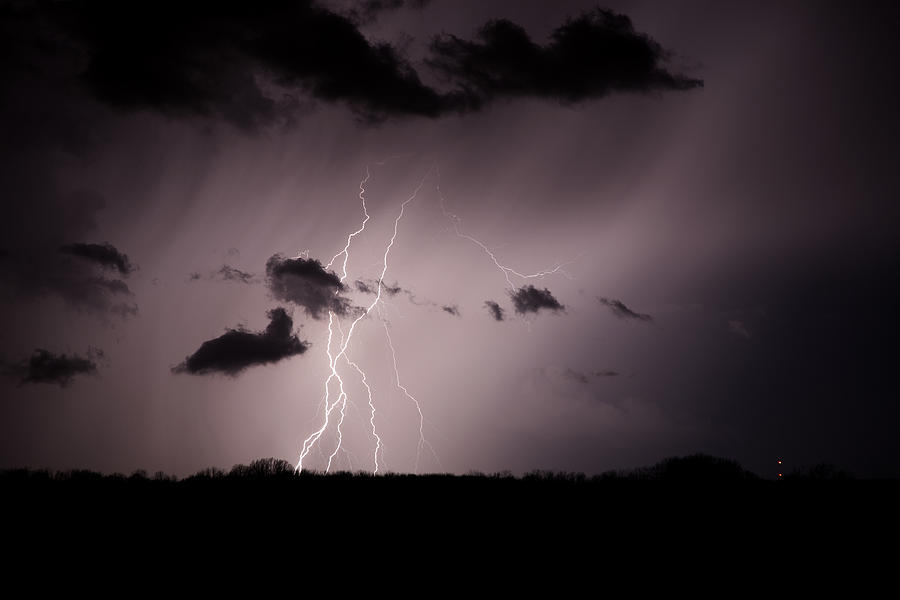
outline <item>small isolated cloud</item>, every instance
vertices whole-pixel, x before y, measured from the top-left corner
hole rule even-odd
[[[193,272],[189,274],[188,281],[199,281],[205,279],[213,281],[228,281],[247,284],[257,283],[252,273],[245,272],[226,264],[219,269],[210,273],[205,278],[200,272]]]
[[[396,11],[405,7],[413,9],[421,9],[431,2],[431,0],[362,0],[346,12],[347,18],[360,25],[368,24],[376,20],[381,14]]]
[[[224,265],[214,274],[220,279],[224,281],[233,281],[241,283],[253,283],[253,274],[242,271],[228,265]]]
[[[293,320],[284,309],[279,307],[266,312],[270,322],[264,332],[251,332],[240,328],[227,330],[223,335],[203,343],[198,350],[171,370],[176,373],[187,373],[197,375],[203,375],[217,372],[235,376],[248,367],[278,362],[283,359],[306,352],[310,344],[300,341],[296,335],[292,334]]]
[[[637,313],[626,306],[625,304],[618,300],[601,297],[596,298],[602,304],[608,307],[613,313],[617,317],[621,319],[631,319],[649,322],[653,320],[652,316],[648,314]]]
[[[746,339],[750,339],[752,336],[750,332],[747,328],[745,322],[738,320],[729,320],[728,323],[729,331],[733,334]]]
[[[445,312],[454,316],[461,316],[457,305],[445,305],[440,308]]]
[[[527,285],[516,290],[510,294],[516,311],[518,314],[535,313],[542,309],[545,309],[557,312],[564,310],[564,306],[555,298],[547,288],[539,289],[531,285]]]
[[[359,292],[367,294],[374,295],[377,293],[377,289],[365,282],[361,280],[356,280],[354,283],[355,287]]]
[[[362,293],[373,295],[377,294],[379,285],[380,285],[383,293],[391,297],[395,296],[405,290],[395,282],[394,286],[390,286],[382,281],[374,280],[356,280],[354,283],[356,290]]]
[[[592,374],[596,377],[615,377],[620,375],[620,373],[616,371],[612,370],[603,370],[601,371],[596,371]]]
[[[107,242],[102,244],[84,243],[74,243],[60,246],[59,251],[64,254],[75,256],[94,263],[105,268],[115,268],[124,278],[136,269],[129,260],[128,256],[120,252],[112,245]]]
[[[585,374],[567,367],[563,374],[564,376],[568,378],[576,381],[580,383],[585,384],[589,383],[588,377]]]
[[[75,377],[83,375],[97,375],[97,369],[96,360],[103,357],[103,352],[98,349],[89,349],[86,358],[78,355],[56,354],[43,349],[35,349],[31,356],[7,368],[7,374],[19,380],[19,384],[42,383],[57,385],[64,387],[68,386]]]
[[[491,316],[497,321],[504,321],[504,309],[496,302],[491,300],[487,300],[484,304]]]
[[[348,290],[334,271],[326,270],[317,259],[287,258],[277,254],[269,259],[266,264],[267,284],[271,293],[276,299],[293,303],[304,308],[307,314],[313,318],[319,319],[330,310],[341,317],[350,314],[353,308],[349,300],[339,294]]]

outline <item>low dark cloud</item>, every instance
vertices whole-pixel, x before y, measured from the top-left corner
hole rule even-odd
[[[248,273],[227,265],[223,265],[216,273],[217,278],[226,281],[233,281],[246,284],[254,282],[252,273]]]
[[[274,255],[267,261],[266,268],[268,289],[277,300],[292,302],[304,308],[307,314],[313,318],[320,319],[330,310],[341,317],[350,314],[353,308],[349,300],[339,294],[347,291],[347,287],[342,283],[336,273],[325,269],[317,259],[285,258],[280,255]]]
[[[380,119],[393,115],[439,116],[453,105],[451,98],[428,87],[397,49],[387,43],[371,42],[358,30],[358,23],[311,0],[248,3],[241,0],[222,0],[215,2],[182,2],[174,0],[135,0],[128,2],[85,0],[81,2],[39,3],[32,10],[49,38],[61,39],[87,59],[81,77],[96,98],[111,106],[128,110],[151,109],[173,117],[219,117],[247,130],[287,121],[302,107],[300,96],[347,105],[364,119]],[[389,7],[388,3],[370,4],[367,15]]]
[[[564,376],[577,382],[583,384],[588,384],[589,382],[588,377],[584,373],[574,370],[570,368],[566,368],[564,372]]]
[[[535,313],[542,309],[546,309],[556,312],[564,310],[564,306],[558,302],[558,301],[547,288],[539,289],[531,285],[527,285],[516,290],[510,293],[516,312],[520,314]]]
[[[457,305],[445,305],[440,308],[445,312],[454,316],[461,316]]]
[[[364,0],[356,3],[345,12],[346,16],[355,23],[362,25],[370,23],[374,21],[381,15],[385,13],[397,11],[404,8],[415,9],[422,9],[433,0]]]
[[[40,71],[47,81],[71,91],[83,86],[95,100],[122,110],[151,110],[174,117],[223,119],[245,130],[291,122],[312,100],[346,105],[366,122],[395,117],[422,116],[431,118],[481,109],[496,98],[534,96],[573,102],[619,92],[690,89],[703,82],[669,72],[664,66],[668,55],[656,41],[635,30],[627,16],[599,10],[571,19],[556,29],[546,47],[534,42],[520,26],[504,19],[485,23],[474,41],[450,35],[438,36],[429,47],[425,64],[446,79],[450,86],[440,91],[424,83],[402,51],[389,43],[369,41],[358,28],[387,11],[423,6],[424,0],[367,0],[342,13],[310,0],[255,2],[224,0],[216,2],[182,2],[175,0],[83,0],[75,2],[24,2],[0,15],[0,31],[13,33],[3,47],[18,74]],[[33,61],[36,48],[54,60]]]
[[[205,279],[216,281],[229,281],[246,284],[250,284],[258,282],[252,273],[245,272],[239,269],[230,266],[226,264],[219,269],[210,273],[206,278],[200,272],[193,272],[188,275],[188,281],[199,281]]]
[[[377,294],[379,283],[383,293],[391,297],[395,296],[400,293],[405,291],[409,293],[396,283],[392,287],[382,281],[372,279],[370,280],[356,280],[354,283],[356,290],[362,293],[373,295]]]
[[[59,251],[64,254],[78,257],[95,263],[105,268],[115,268],[122,276],[126,277],[136,269],[129,260],[128,256],[121,252],[112,245],[107,242],[102,244],[86,243],[74,243],[60,246]]]
[[[105,199],[96,191],[80,189],[62,193],[47,181],[47,177],[35,171],[39,153],[35,152],[27,160],[17,153],[10,154],[10,160],[0,165],[0,188],[7,192],[3,215],[0,219],[0,240],[4,256],[0,263],[0,298],[28,302],[40,297],[55,296],[77,311],[102,316],[130,316],[138,313],[131,290],[121,278],[135,270],[126,254],[109,244],[95,244],[76,241],[91,235],[96,228],[97,213],[105,206]]]
[[[56,354],[43,349],[35,349],[30,357],[6,368],[6,374],[18,380],[20,385],[24,384],[43,383],[67,387],[75,377],[86,375],[97,375],[97,365],[96,360],[103,357],[102,351],[98,349],[89,349],[86,358],[78,355]]]
[[[653,320],[651,315],[636,312],[627,307],[624,303],[618,300],[601,297],[598,297],[597,300],[612,311],[615,316],[621,319],[631,319],[649,322]]]
[[[496,302],[491,300],[487,300],[484,304],[491,316],[497,321],[504,321],[504,309]]]
[[[488,21],[479,31],[477,42],[447,34],[437,37],[431,45],[432,56],[426,62],[471,94],[470,98],[479,106],[498,98],[532,96],[554,99],[569,103],[602,97],[615,92],[648,92],[664,90],[684,90],[702,86],[703,81],[672,73],[664,67],[670,54],[650,37],[635,30],[629,17],[607,10],[597,9],[567,21],[552,33],[549,44],[544,46],[535,43],[521,26],[504,19]]]
[[[592,374],[596,377],[615,377],[620,375],[620,373],[616,371],[612,370],[602,370],[600,371],[596,371]]]
[[[383,290],[387,295],[391,297],[395,296],[400,293],[405,291],[406,293],[411,295],[411,292],[409,290],[405,290],[395,282],[394,286],[389,286],[382,281],[381,284]]]
[[[292,331],[293,321],[284,309],[279,307],[267,312],[270,322],[264,332],[251,332],[240,328],[227,330],[223,335],[203,343],[198,350],[171,370],[176,373],[187,373],[197,375],[220,373],[235,376],[248,367],[273,363],[304,352],[308,349],[309,344],[300,340]]]
[[[361,280],[356,280],[354,283],[355,287],[359,292],[367,294],[373,295],[377,294],[377,288],[372,287],[367,283]]]

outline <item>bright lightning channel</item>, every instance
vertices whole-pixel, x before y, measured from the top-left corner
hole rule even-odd
[[[328,337],[326,352],[329,361],[330,373],[325,382],[325,394],[324,401],[325,411],[322,426],[307,437],[304,441],[295,470],[299,472],[303,470],[303,461],[329,426],[331,414],[337,406],[341,404],[340,417],[337,426],[337,445],[327,461],[326,473],[330,470],[333,459],[341,448],[342,442],[341,426],[344,420],[347,397],[343,380],[337,370],[338,361],[345,356],[357,324],[377,306],[381,299],[383,281],[388,268],[388,257],[398,235],[399,223],[402,219],[407,205],[414,200],[435,167],[431,166],[413,192],[400,206],[399,215],[395,218],[392,237],[384,250],[381,273],[375,299],[352,323],[345,337],[342,331],[337,354],[332,354],[332,345],[334,337],[335,313],[329,309]],[[362,203],[365,217],[360,228],[349,235],[344,249],[333,257],[325,268],[329,268],[343,253],[342,275],[340,280],[342,284],[347,276],[346,269],[350,247],[353,238],[363,232],[370,217],[365,204],[365,186],[371,174],[367,166],[366,176],[360,184],[360,192],[359,197]],[[329,402],[331,395],[331,384],[334,379],[338,380],[339,392],[334,402]],[[377,454],[380,447],[380,439],[376,434],[375,462],[377,471]],[[374,406],[370,397],[370,406],[373,412],[371,422],[374,430]],[[421,409],[417,401],[413,398],[421,416]],[[357,368],[364,378],[363,371]],[[420,437],[423,430],[420,426]]]

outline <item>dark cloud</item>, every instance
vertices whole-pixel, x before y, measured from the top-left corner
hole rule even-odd
[[[493,318],[497,321],[504,321],[504,309],[496,302],[491,300],[487,300],[484,304]]]
[[[525,314],[530,312],[536,313],[541,309],[545,309],[557,312],[565,309],[547,288],[540,290],[531,285],[527,285],[516,290],[510,293],[516,312],[520,314]]]
[[[422,9],[433,0],[364,0],[359,2],[346,11],[346,15],[349,19],[358,24],[365,24],[370,23],[377,19],[381,14],[396,11],[404,8],[417,9]]]
[[[253,283],[253,274],[242,271],[228,265],[223,265],[216,273],[217,277],[225,281],[235,281],[241,283]]]
[[[583,373],[574,370],[570,368],[566,368],[564,372],[564,376],[570,379],[572,379],[582,384],[588,384],[589,382],[588,377]]]
[[[228,281],[232,281],[240,283],[249,284],[256,283],[253,273],[248,273],[228,265],[224,265],[219,269],[209,274],[207,279],[211,280]],[[188,277],[188,281],[198,281],[205,278],[200,272],[191,272]]]
[[[385,293],[392,297],[404,291],[408,294],[413,294],[408,290],[404,290],[395,282],[394,286],[390,286],[386,284],[382,280],[381,285]]]
[[[603,370],[601,371],[596,371],[592,374],[596,377],[615,377],[620,375],[620,373],[616,371],[612,370]]]
[[[204,342],[196,352],[186,358],[184,362],[171,369],[176,373],[185,373],[200,375],[218,372],[234,376],[250,366],[274,363],[286,358],[303,353],[308,349],[309,344],[300,340],[296,335],[292,334],[293,320],[284,309],[279,307],[267,312],[270,322],[265,331],[256,333],[239,328],[227,330],[222,336]]]
[[[84,243],[74,243],[60,246],[59,251],[62,253],[78,257],[95,263],[106,268],[113,268],[119,271],[121,275],[126,277],[136,269],[130,262],[128,256],[120,252],[112,245],[107,242],[102,244]]]
[[[341,316],[349,315],[353,309],[350,301],[339,294],[348,290],[333,271],[326,270],[319,261],[314,259],[294,258],[290,259],[276,254],[269,259],[266,264],[267,284],[272,294],[276,299],[292,302],[304,308],[308,315],[316,319],[322,318],[323,314],[329,311]]]
[[[457,305],[445,305],[441,307],[443,311],[454,316],[461,316]]]
[[[354,284],[357,290],[362,293],[373,295],[377,294],[377,289],[375,289],[365,282],[361,280],[355,280]]]
[[[111,0],[85,0],[80,2],[42,3],[34,11],[50,36],[63,39],[87,59],[81,77],[95,96],[108,105],[125,109],[151,109],[173,116],[220,117],[246,130],[284,121],[300,107],[299,94],[323,101],[344,103],[366,119],[379,119],[392,115],[418,115],[436,117],[449,108],[451,100],[422,83],[417,73],[391,44],[369,42],[351,19],[308,0],[247,3],[240,0],[186,3],[174,0],[137,0],[125,3]]]
[[[354,284],[357,290],[362,293],[373,295],[377,294],[379,282],[383,293],[384,293],[391,297],[395,296],[400,293],[405,291],[410,294],[410,292],[405,290],[395,282],[394,286],[390,286],[382,281],[381,282],[374,280],[356,280]]]
[[[426,63],[452,84],[445,92],[426,85],[399,49],[385,42],[370,42],[358,28],[386,11],[424,6],[423,0],[368,0],[342,14],[310,0],[255,2],[224,0],[216,2],[182,2],[175,0],[83,0],[75,2],[26,2],[1,14],[5,54],[12,58],[0,68],[20,74],[47,71],[47,80],[74,90],[73,80],[81,82],[93,97],[110,106],[125,110],[149,109],[174,117],[222,118],[245,130],[291,121],[305,104],[301,97],[348,106],[364,120],[373,121],[406,116],[436,117],[479,109],[498,97],[533,96],[576,101],[622,91],[680,90],[698,86],[702,82],[671,73],[663,67],[668,55],[652,38],[635,31],[627,16],[599,10],[568,21],[555,31],[548,46],[536,45],[520,26],[505,20],[490,21],[480,29],[477,42],[446,34],[433,40]],[[68,123],[65,129],[84,137],[76,124]],[[34,60],[37,53],[49,55],[48,60]]]
[[[556,99],[565,102],[573,102],[602,97],[614,92],[648,92],[660,90],[683,90],[702,86],[703,81],[671,73],[664,67],[669,55],[658,43],[644,33],[636,32],[629,17],[606,10],[598,9],[567,21],[553,32],[549,44],[544,47],[535,43],[521,26],[504,19],[489,21],[478,31],[478,41],[465,40],[447,33],[433,40],[428,64],[468,91],[479,106],[497,98],[531,96]]]
[[[102,358],[103,352],[97,349],[89,349],[86,358],[78,355],[55,354],[43,349],[35,349],[30,358],[21,361],[7,368],[7,374],[18,379],[20,384],[35,383],[55,384],[65,388],[76,376],[85,375],[97,375],[96,359]]]
[[[137,306],[130,298],[134,296],[127,284],[119,279],[105,277],[98,273],[99,265],[91,261],[59,259],[49,252],[42,252],[38,249],[17,254],[16,260],[0,271],[0,276],[10,284],[10,290],[26,298],[33,296],[56,295],[76,310],[100,315],[111,314],[122,317],[137,315]]]
[[[650,322],[653,320],[652,316],[648,314],[638,313],[628,308],[625,304],[618,300],[600,297],[596,299],[602,304],[610,308],[614,315],[621,319],[632,319]]]

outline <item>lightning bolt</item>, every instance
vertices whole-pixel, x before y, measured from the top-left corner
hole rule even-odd
[[[374,454],[374,468],[373,473],[377,474],[379,470],[378,454],[382,447],[382,442],[380,436],[378,435],[375,423],[376,409],[373,402],[371,386],[368,384],[366,375],[362,370],[355,362],[351,361],[349,357],[345,356],[347,363],[355,369],[361,377],[361,380],[367,391],[368,398],[368,402],[370,409],[370,418],[369,422],[371,426],[372,434],[376,442]]]
[[[343,444],[343,425],[349,398],[338,366],[342,359],[356,371],[367,393],[369,410],[369,423],[375,444],[373,455],[373,473],[377,474],[384,463],[384,446],[376,425],[377,411],[366,372],[349,357],[349,349],[357,325],[377,307],[391,354],[395,385],[415,407],[419,417],[418,440],[416,449],[415,472],[418,473],[423,451],[427,448],[439,465],[440,461],[433,447],[425,436],[426,419],[420,402],[401,381],[397,356],[388,321],[381,312],[385,276],[389,267],[389,256],[399,233],[399,226],[408,205],[416,199],[432,172],[436,173],[435,188],[443,215],[449,220],[457,237],[464,239],[478,246],[491,260],[504,277],[510,289],[515,290],[514,276],[524,281],[558,274],[572,278],[563,268],[579,260],[577,258],[534,273],[522,273],[500,262],[499,258],[486,244],[461,230],[461,217],[448,211],[440,186],[440,172],[434,163],[407,199],[400,204],[398,213],[394,220],[392,234],[384,250],[375,299],[354,318],[346,332],[335,313],[329,309],[328,335],[325,351],[329,366],[329,373],[324,384],[324,417],[320,427],[314,431],[304,440],[295,470],[302,472],[305,460],[315,446],[323,457],[320,439],[335,420],[335,445],[328,457],[325,471],[329,472]],[[365,178],[360,181],[358,197],[362,207],[363,219],[358,229],[348,234],[344,247],[324,267],[329,269],[340,260],[340,281],[342,286],[348,277],[347,270],[353,239],[364,232],[370,219],[366,201],[367,186],[372,174],[370,166],[366,166]],[[309,250],[304,250],[298,257],[308,258]],[[380,166],[395,157],[372,164]],[[336,395],[331,396],[336,379]],[[331,416],[338,409],[338,417]]]
[[[490,258],[503,275],[509,287],[514,290],[516,286],[510,276],[518,277],[523,280],[539,278],[558,273],[570,279],[573,279],[563,268],[576,262],[578,258],[556,265],[548,269],[529,274],[522,273],[501,263],[493,251],[481,241],[461,231],[462,218],[446,209],[444,198],[440,186],[440,174],[438,170],[436,188],[442,213],[451,222],[456,236],[469,241],[481,248]]]
[[[425,418],[419,402],[400,381],[400,377],[396,354],[387,321],[383,320],[384,329],[391,352],[393,363],[396,385],[415,406],[419,416],[419,438],[417,446],[417,452],[414,472],[418,473],[421,454],[423,447],[427,446],[436,460],[440,462],[431,444],[425,439],[424,430]]]
[[[329,426],[331,414],[337,406],[341,405],[336,430],[337,443],[327,462],[326,473],[330,470],[334,458],[341,448],[343,440],[341,429],[344,420],[347,398],[343,380],[338,372],[337,365],[341,358],[345,358],[357,324],[372,311],[381,301],[382,283],[387,272],[389,255],[398,235],[399,224],[404,215],[407,205],[415,200],[434,168],[433,164],[409,197],[401,203],[399,212],[394,221],[393,232],[382,257],[382,267],[376,296],[372,303],[354,319],[346,334],[340,331],[340,341],[337,345],[339,349],[336,355],[332,353],[336,317],[333,311],[329,310],[328,337],[325,351],[329,361],[330,373],[325,381],[324,400],[325,411],[322,425],[304,440],[300,455],[295,470],[302,471],[304,460]],[[333,257],[325,268],[330,268],[343,253],[341,284],[347,277],[346,266],[349,259],[349,251],[353,238],[363,232],[370,217],[365,202],[365,187],[370,177],[370,170],[367,166],[366,177],[361,181],[359,197],[363,206],[364,218],[359,229],[349,234],[344,248]],[[371,422],[376,439],[375,462],[377,471],[377,455],[381,447],[380,438],[375,430],[375,408],[370,395],[370,407],[372,411]],[[336,378],[338,382],[338,397],[331,403],[331,384]],[[364,372],[356,366],[363,379],[365,387],[370,391]],[[421,409],[417,401],[413,398],[420,413]],[[420,426],[420,434],[424,433]]]

